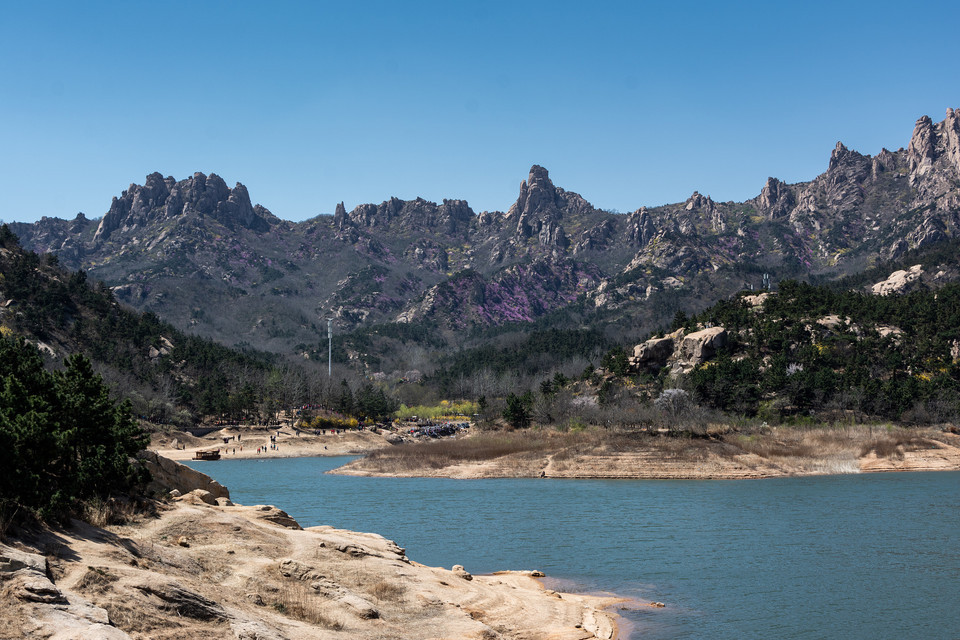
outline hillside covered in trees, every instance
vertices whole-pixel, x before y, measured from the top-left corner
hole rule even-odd
[[[237,421],[270,421],[282,410],[308,403],[320,403],[345,413],[382,417],[394,411],[396,403],[379,389],[352,376],[333,382],[314,362],[286,362],[279,356],[251,351],[239,351],[181,331],[149,312],[138,312],[115,300],[113,292],[101,282],[91,282],[83,271],[72,272],[61,268],[55,254],[39,254],[24,250],[6,225],[0,227],[0,332],[6,337],[21,337],[35,343],[50,367],[60,367],[63,359],[73,354],[85,354],[117,398],[131,401],[132,414],[153,423],[191,426],[207,418]]]

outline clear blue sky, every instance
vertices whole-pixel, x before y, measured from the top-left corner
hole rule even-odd
[[[824,170],[836,140],[869,155],[907,145],[915,119],[926,113],[940,122],[947,107],[960,107],[960,74],[957,63],[960,3],[954,2],[620,2],[242,2],[42,2],[5,2],[0,17],[0,220],[29,222],[43,216],[103,215],[115,195],[155,170],[182,179],[199,170],[247,185],[253,199],[289,221],[329,212],[343,199],[347,208],[391,197],[466,198],[476,211],[507,209],[532,163],[547,167],[557,185],[582,194],[598,207],[622,210],[684,200],[694,189],[723,201],[755,197],[770,174],[790,182],[808,180]]]

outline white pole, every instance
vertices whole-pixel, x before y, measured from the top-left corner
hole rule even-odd
[[[332,319],[328,319],[328,378],[332,378]]]

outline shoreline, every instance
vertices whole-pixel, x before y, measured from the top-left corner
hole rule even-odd
[[[529,436],[543,438],[547,442],[540,449],[478,460],[414,460],[412,464],[401,458],[418,447],[431,448],[431,443],[398,443],[395,434],[353,431],[315,435],[280,427],[275,450],[270,448],[269,435],[276,436],[277,429],[251,428],[227,428],[199,438],[180,433],[154,435],[150,449],[167,458],[183,462],[193,460],[197,450],[224,449],[222,460],[308,457],[363,456],[378,451],[372,458],[361,457],[326,473],[374,477],[440,477],[456,479],[500,478],[730,480],[921,471],[960,471],[960,435],[928,429],[909,430],[910,442],[884,448],[880,443],[863,455],[863,441],[868,435],[875,440],[890,430],[868,427],[809,433],[798,429],[776,429],[740,450],[722,441],[651,439],[625,447],[613,447],[601,439],[575,438],[566,434]],[[790,444],[806,455],[787,455]],[[830,441],[826,444],[805,442],[815,437]],[[241,435],[241,439],[223,445],[223,439]],[[466,445],[484,436],[480,435],[464,438]],[[170,448],[177,443],[185,448]],[[761,455],[771,449],[775,454]],[[805,441],[788,442],[791,438]]]
[[[260,459],[302,457],[331,457],[347,455],[362,455],[371,451],[391,446],[385,436],[368,430],[360,431],[350,430],[338,434],[330,433],[319,435],[302,431],[297,435],[296,430],[290,427],[226,427],[200,437],[177,431],[152,434],[149,449],[171,460],[182,461],[194,460],[195,453],[199,451],[220,450],[222,460],[237,459]],[[270,439],[271,435],[276,439],[273,443]],[[270,448],[274,443],[277,449]]]
[[[960,435],[935,429],[891,430],[865,427],[817,431],[788,428],[773,428],[769,434],[758,437],[735,434],[714,439],[682,440],[656,437],[639,440],[619,440],[604,433],[579,435],[549,434],[531,448],[504,455],[483,457],[484,443],[458,451],[450,446],[439,447],[432,453],[428,447],[414,454],[395,448],[355,460],[327,473],[345,475],[387,477],[441,477],[457,479],[497,478],[731,480],[922,471],[960,471]],[[491,442],[490,450],[505,446],[502,441]]]

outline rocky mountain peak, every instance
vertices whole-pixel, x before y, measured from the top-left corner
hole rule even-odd
[[[512,205],[507,213],[508,217],[518,216],[522,218],[527,217],[548,218],[553,219],[561,216],[557,204],[557,191],[549,176],[548,170],[538,165],[532,165],[527,180],[521,182],[519,195],[517,201]]]
[[[147,176],[143,185],[132,184],[118,198],[114,196],[109,210],[102,219],[94,238],[95,244],[104,241],[116,230],[122,228],[132,228],[152,222],[193,214],[211,216],[231,228],[239,226],[260,232],[269,230],[273,216],[263,207],[253,208],[246,186],[238,182],[231,190],[221,177],[214,173],[207,175],[197,171],[192,177],[178,182],[172,177],[163,177],[161,173],[154,172]]]
[[[687,212],[695,212],[704,220],[709,221],[710,227],[713,231],[718,232],[725,230],[726,224],[723,216],[710,196],[704,196],[695,190],[685,203],[683,209]],[[697,224],[692,220],[687,220],[681,224],[682,233],[690,233]]]
[[[570,244],[561,222],[565,217],[595,213],[596,209],[577,193],[569,192],[555,186],[550,179],[547,169],[538,165],[532,165],[527,180],[521,182],[517,201],[510,207],[506,215],[507,220],[516,220],[516,237],[523,239],[536,237],[540,245],[565,248]]]
[[[374,228],[396,228],[419,232],[458,233],[467,227],[476,215],[465,200],[443,200],[441,205],[419,198],[407,201],[394,197],[377,205],[371,203],[359,205],[348,214],[342,204],[338,205],[334,218],[339,231],[349,227],[373,229]]]
[[[341,230],[350,225],[350,218],[349,218],[345,208],[344,202],[340,201],[336,206],[334,217],[334,224],[337,229]]]
[[[795,204],[795,197],[792,190],[784,183],[778,179],[773,177],[769,177],[760,194],[757,199],[757,204],[758,208],[764,215],[770,219],[778,218],[787,215]]]
[[[838,141],[833,151],[832,152],[828,167],[828,171],[835,169],[849,159],[850,159],[851,155],[861,156],[856,152],[851,152],[842,142]]]
[[[642,207],[628,215],[626,223],[626,230],[631,243],[643,247],[647,245],[654,236],[656,231],[649,213],[646,207]]]
[[[908,160],[911,173],[917,175],[922,175],[930,171],[937,160],[943,156],[949,166],[960,174],[960,113],[949,107],[942,122],[934,124],[929,116],[924,115],[917,121],[908,148]]]
[[[690,211],[703,208],[711,208],[713,205],[713,200],[708,196],[704,196],[697,191],[694,191],[692,195],[688,199],[685,204],[685,210]]]
[[[909,165],[911,173],[925,173],[933,163],[935,148],[935,134],[931,118],[925,114],[916,121],[914,130],[907,150]]]

